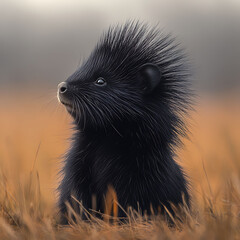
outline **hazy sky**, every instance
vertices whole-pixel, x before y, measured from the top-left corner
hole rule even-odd
[[[3,85],[21,83],[30,85],[39,82],[51,82],[55,84],[64,80],[79,65],[80,59],[87,57],[89,53],[101,34],[109,25],[119,22],[124,22],[129,19],[139,19],[149,23],[150,25],[158,23],[179,37],[180,41],[186,46],[197,63],[197,68],[202,70],[200,85],[206,88],[211,88],[210,82],[215,88],[221,81],[226,84],[226,80],[220,80],[216,73],[223,69],[227,76],[240,68],[240,34],[239,30],[240,22],[240,0],[205,0],[197,1],[177,0],[173,1],[149,0],[100,0],[4,0],[0,0],[0,81]],[[239,75],[234,75],[230,81],[233,87]],[[221,73],[222,79],[227,78]]]

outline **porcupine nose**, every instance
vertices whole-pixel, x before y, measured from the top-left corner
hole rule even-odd
[[[67,83],[66,82],[62,82],[58,85],[58,89],[59,93],[61,93],[62,94],[67,92]]]

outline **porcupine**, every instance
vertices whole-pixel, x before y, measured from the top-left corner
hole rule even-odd
[[[104,201],[109,184],[115,189],[119,206],[118,216],[125,216],[125,210],[130,206],[134,209],[149,214],[158,212],[160,207],[163,213],[167,209],[172,212],[171,204],[178,205],[183,204],[183,195],[187,205],[190,205],[188,189],[188,182],[182,169],[175,160],[175,150],[181,142],[180,138],[186,135],[185,117],[191,104],[190,77],[188,62],[184,52],[170,34],[165,34],[156,27],[151,28],[146,24],[135,22],[129,22],[123,25],[111,27],[102,37],[86,61],[65,81],[58,85],[58,97],[72,117],[75,131],[72,138],[72,145],[66,156],[63,171],[63,178],[59,187],[59,203],[60,211],[63,215],[67,213],[66,201],[73,205],[72,193],[87,211],[92,208],[92,195],[96,196],[96,210],[102,213],[104,212]]]

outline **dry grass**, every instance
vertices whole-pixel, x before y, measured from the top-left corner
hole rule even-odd
[[[185,140],[185,148],[179,151],[179,157],[191,181],[192,197],[192,214],[185,210],[184,221],[177,223],[175,228],[169,228],[164,221],[157,216],[148,221],[133,212],[129,217],[129,224],[110,224],[106,221],[102,221],[92,218],[91,224],[80,221],[65,228],[56,224],[56,187],[59,180],[57,173],[61,165],[60,158],[67,148],[67,140],[71,131],[69,125],[70,119],[60,105],[56,108],[56,99],[51,103],[47,104],[51,97],[45,96],[41,98],[28,94],[11,97],[2,95],[0,105],[1,109],[0,130],[0,239],[240,239],[240,108],[236,100],[228,99],[213,101],[209,100],[201,103],[194,117],[191,140]]]

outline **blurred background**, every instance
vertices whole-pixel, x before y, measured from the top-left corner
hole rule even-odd
[[[240,87],[239,77],[240,73],[240,2],[236,0],[204,0],[200,1],[176,0],[134,0],[130,1],[124,0],[113,1],[107,0],[24,0],[20,1],[14,0],[0,0],[0,82],[2,86],[32,86],[36,84],[42,86],[46,83],[53,86],[62,81],[78,67],[80,60],[86,58],[101,34],[111,24],[122,23],[130,19],[137,19],[147,22],[151,25],[158,23],[168,31],[174,33],[187,49],[196,67],[198,74],[196,79],[197,87],[202,90],[214,93]]]
[[[191,181],[193,188],[196,193],[202,189],[206,192],[221,188],[228,178],[234,178],[239,184],[240,174],[240,40],[240,0],[203,0],[199,1],[175,0],[118,0],[114,1],[102,0],[0,0],[0,109],[1,113],[0,122],[0,167],[4,181],[8,181],[13,189],[20,180],[31,171],[38,171],[43,195],[51,205],[56,202],[56,188],[59,177],[57,173],[61,167],[61,158],[68,146],[71,133],[70,118],[62,106],[57,103],[56,94],[57,84],[65,80],[79,65],[82,59],[86,58],[104,30],[117,23],[123,23],[130,19],[138,19],[153,25],[157,24],[175,35],[185,48],[194,67],[195,76],[193,80],[193,85],[199,96],[192,118],[190,140],[185,140],[185,147],[179,151],[179,158]],[[207,181],[210,181],[211,190]]]

